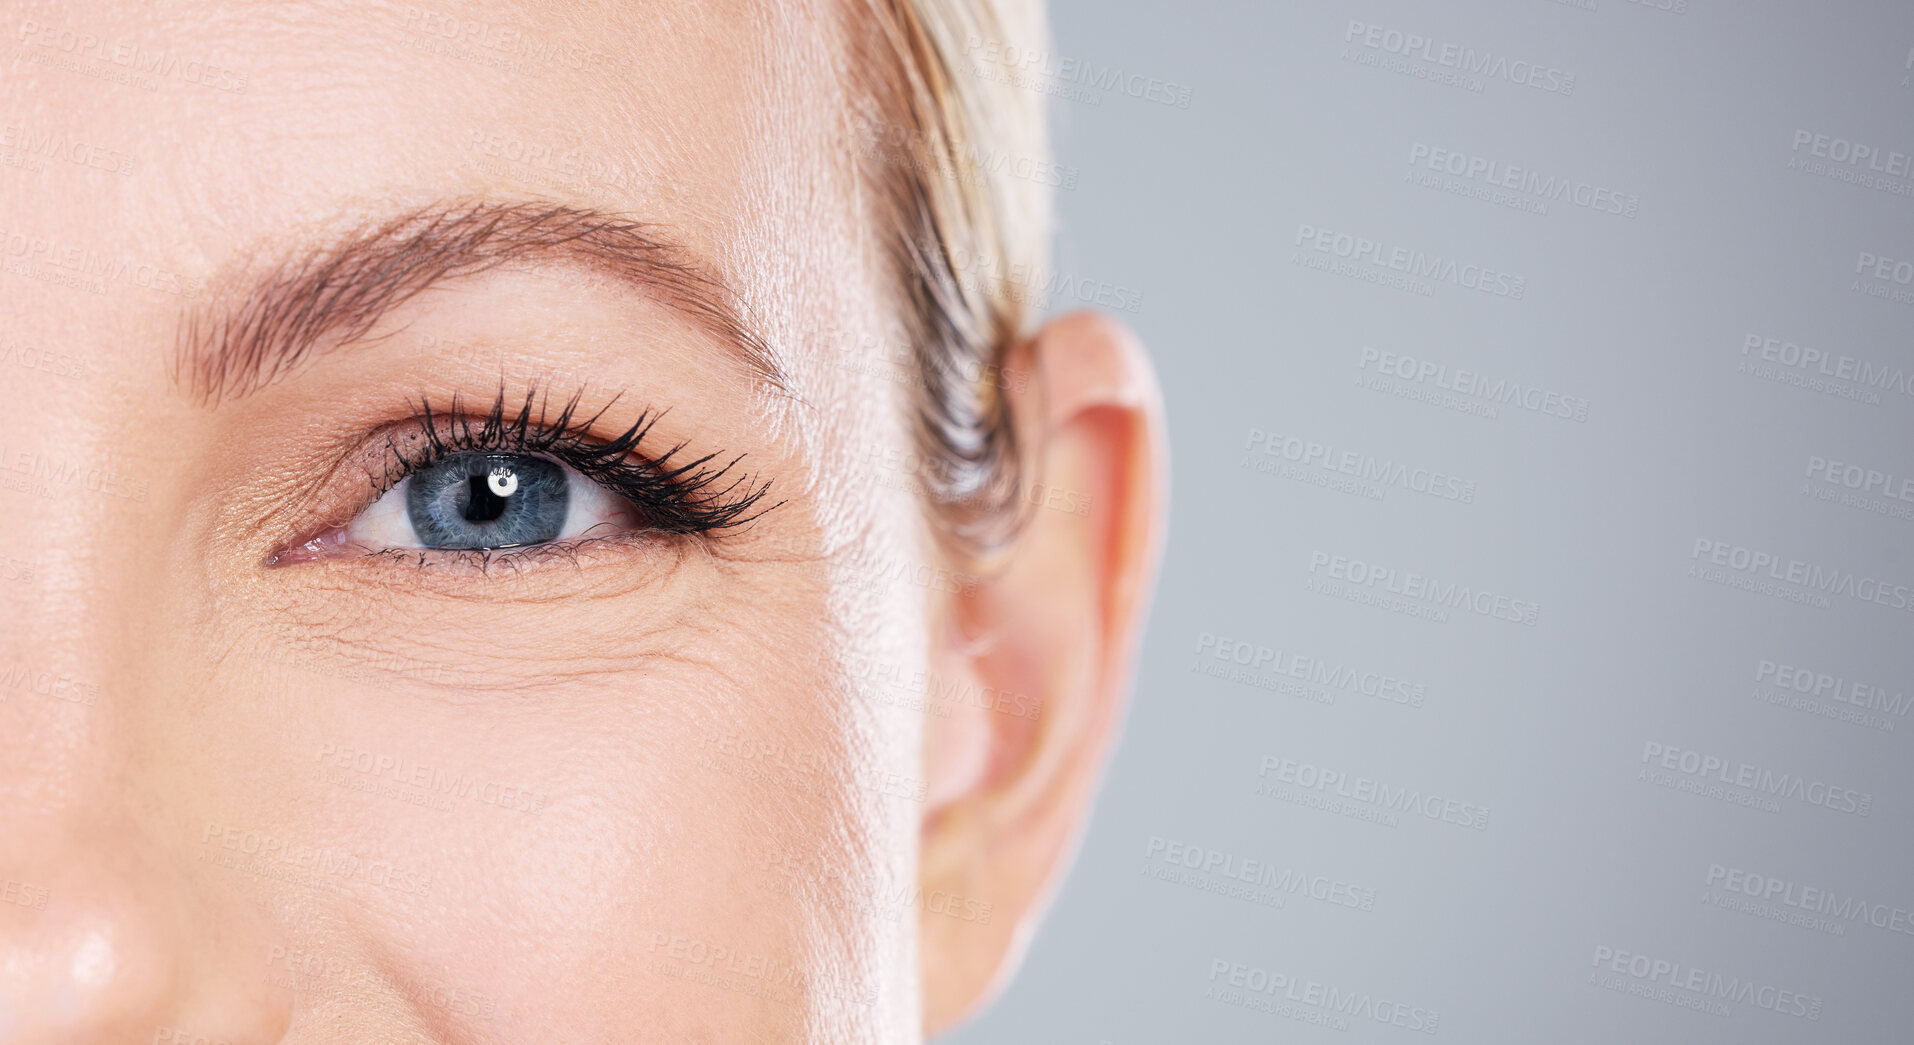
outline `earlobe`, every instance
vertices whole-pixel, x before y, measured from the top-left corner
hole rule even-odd
[[[1148,358],[1128,330],[1106,317],[1081,312],[1055,319],[1017,354],[1036,377],[1013,404],[1027,450],[1023,480],[1024,525],[994,572],[967,597],[951,596],[944,635],[934,644],[934,670],[980,696],[928,721],[926,762],[931,794],[924,822],[919,882],[925,894],[963,897],[990,917],[962,919],[926,910],[919,916],[926,1030],[935,1034],[976,1008],[1012,970],[1075,846],[1121,719],[1137,638],[1161,547],[1167,485],[1165,430],[1160,394]]]

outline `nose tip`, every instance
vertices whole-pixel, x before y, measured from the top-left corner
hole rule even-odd
[[[227,911],[214,910],[196,901],[189,878],[164,873],[163,865],[110,858],[96,847],[90,858],[74,852],[57,877],[44,873],[51,861],[35,861],[16,873],[0,851],[0,878],[20,882],[15,893],[33,898],[31,904],[0,904],[0,1045],[86,1045],[131,1042],[192,1042],[269,1045],[283,1035],[289,1016],[274,994],[261,988],[261,976],[244,976],[245,969],[263,967],[264,945]]]
[[[49,882],[36,906],[0,913],[0,1044],[63,1040],[77,1042],[133,1039],[140,1023],[162,1015],[173,987],[171,967],[159,938],[163,933],[151,910],[140,910],[109,886],[82,874],[70,875],[57,894]]]
[[[0,1005],[0,1044],[54,1041],[132,1040],[141,1025],[163,1015],[172,987],[170,971],[154,941],[140,939],[151,934],[128,919],[95,908],[70,918],[43,917],[38,924],[7,934],[0,966],[5,971],[0,987],[7,997]]]

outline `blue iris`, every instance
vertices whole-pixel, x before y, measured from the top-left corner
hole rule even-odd
[[[567,520],[569,492],[565,471],[554,462],[535,456],[515,454],[468,453],[452,455],[418,470],[410,477],[406,506],[412,528],[424,547],[456,550],[505,548],[549,542],[560,535]]]

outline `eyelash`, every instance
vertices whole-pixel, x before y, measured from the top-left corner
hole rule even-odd
[[[373,485],[380,496],[410,475],[457,453],[472,452],[540,453],[565,464],[633,505],[647,522],[646,532],[686,536],[723,536],[740,530],[784,502],[764,504],[771,484],[733,473],[744,454],[718,464],[720,453],[707,454],[679,464],[671,463],[687,446],[683,441],[652,457],[641,453],[641,446],[661,414],[647,409],[620,435],[602,442],[587,437],[617,400],[586,417],[577,416],[582,392],[572,395],[555,418],[546,419],[549,400],[534,386],[514,415],[507,415],[505,390],[501,387],[490,409],[478,417],[466,410],[461,396],[454,395],[446,412],[436,412],[422,394],[411,421],[421,442],[408,450],[389,433],[385,439],[389,452],[385,474]]]

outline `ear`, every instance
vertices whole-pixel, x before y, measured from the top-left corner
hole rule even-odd
[[[1167,447],[1161,395],[1149,360],[1129,330],[1102,315],[1077,313],[1055,319],[1012,356],[1005,373],[1033,375],[1029,382],[1006,381],[1024,447],[1023,527],[993,572],[965,593],[948,595],[942,635],[933,640],[931,669],[966,697],[926,724],[927,797],[920,860],[919,938],[926,1034],[936,1034],[977,1009],[1009,977],[1076,847],[1122,716],[1135,648],[1159,558],[1167,494]]]

